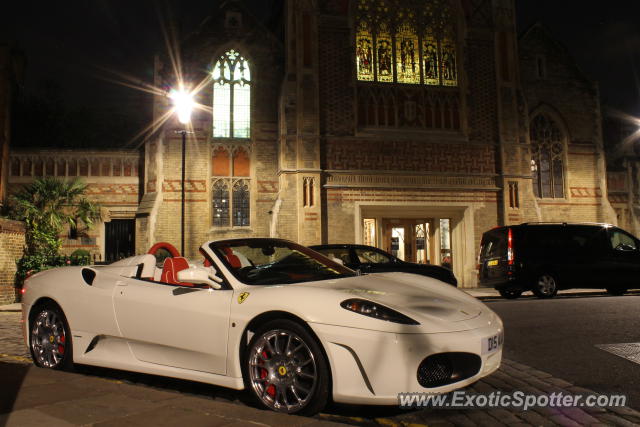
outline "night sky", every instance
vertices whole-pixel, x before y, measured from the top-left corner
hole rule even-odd
[[[38,92],[47,79],[59,87],[62,100],[72,106],[99,109],[112,109],[125,104],[134,109],[144,109],[147,98],[131,89],[117,86],[99,79],[108,70],[131,75],[141,80],[150,82],[152,77],[152,59],[155,52],[165,50],[158,12],[176,24],[181,34],[186,34],[215,8],[215,0],[187,0],[163,2],[155,0],[70,0],[64,2],[36,1],[11,2],[11,12],[6,5],[0,18],[0,42],[13,43],[25,52],[27,60],[27,72],[25,88],[28,92]],[[568,48],[580,67],[588,77],[599,82],[603,104],[640,116],[640,91],[633,70],[640,68],[640,2],[634,1],[595,2],[544,0],[517,0],[519,33],[537,21],[542,22],[559,41]],[[265,15],[266,6],[276,0],[254,0],[248,2],[257,15]]]

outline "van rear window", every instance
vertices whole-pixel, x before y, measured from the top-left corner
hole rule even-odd
[[[507,253],[507,228],[487,232],[483,235],[480,253],[481,262],[487,259],[506,257]]]

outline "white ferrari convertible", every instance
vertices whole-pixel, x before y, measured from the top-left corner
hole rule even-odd
[[[502,357],[503,327],[499,317],[478,300],[451,286],[431,278],[405,273],[384,273],[359,276],[336,261],[287,240],[254,238],[206,242],[200,249],[203,259],[194,262],[178,256],[167,257],[159,267],[153,254],[132,257],[104,266],[66,267],[38,273],[26,280],[23,297],[24,336],[36,366],[62,370],[78,363],[186,379],[238,389],[248,389],[258,403],[279,412],[311,414],[320,411],[330,398],[337,402],[359,404],[397,404],[399,392],[445,393],[472,383],[498,369]]]

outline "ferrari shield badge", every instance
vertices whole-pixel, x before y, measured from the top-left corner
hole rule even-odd
[[[248,292],[242,292],[238,297],[238,304],[241,304],[249,297],[250,293]]]

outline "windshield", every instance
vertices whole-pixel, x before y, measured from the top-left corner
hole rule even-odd
[[[255,285],[285,284],[350,277],[356,275],[353,271],[306,247],[287,241],[275,239],[244,239],[215,242],[211,243],[210,247],[237,279],[246,284]]]

